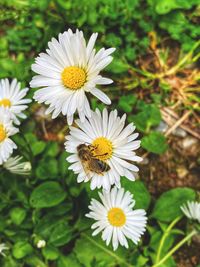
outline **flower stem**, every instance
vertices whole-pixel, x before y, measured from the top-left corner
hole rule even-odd
[[[155,263],[158,263],[160,259],[160,257],[164,243],[167,237],[170,233],[171,230],[174,226],[182,217],[183,216],[179,217],[178,217],[174,220],[172,222],[167,228],[164,232],[164,233],[160,241],[157,254]]]
[[[34,163],[34,157],[31,147],[29,143],[24,135],[24,134],[21,133],[21,137],[23,140],[26,146],[25,148],[27,148],[27,152],[29,153],[29,159],[31,163],[32,166]]]
[[[191,232],[184,238],[174,247],[157,263],[152,266],[152,267],[156,267],[161,265],[163,263],[175,252],[185,243],[193,236],[196,234],[196,231],[194,230]]]
[[[102,250],[106,253],[112,257],[118,262],[122,263],[124,266],[129,267],[135,267],[131,264],[130,264],[124,260],[124,258],[119,256],[114,252],[113,252],[104,246],[103,246],[97,242],[93,239],[88,236],[88,235],[84,233],[80,234],[89,241],[95,246]]]

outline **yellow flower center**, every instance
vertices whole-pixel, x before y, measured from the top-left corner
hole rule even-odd
[[[93,142],[91,147],[92,147],[91,151],[94,157],[101,160],[105,161],[110,158],[111,158],[113,151],[113,147],[112,143],[106,138],[104,137],[100,137],[96,139]]]
[[[6,132],[3,125],[1,123],[0,126],[0,142],[1,142],[5,139],[7,135],[6,136]]]
[[[79,89],[83,86],[86,81],[86,75],[85,71],[81,68],[74,66],[70,66],[72,67],[66,67],[63,71],[61,75],[64,86],[72,90],[76,90]]]
[[[126,217],[124,211],[120,208],[115,208],[117,207],[110,209],[108,212],[108,220],[111,225],[117,227],[122,227],[126,222]]]
[[[5,99],[0,100],[0,106],[9,107],[11,106],[11,103],[9,99],[3,98]]]

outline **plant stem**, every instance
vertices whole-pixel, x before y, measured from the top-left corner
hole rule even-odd
[[[98,243],[87,235],[87,234],[84,233],[80,234],[84,237],[94,245],[96,246],[111,256],[117,260],[117,261],[122,263],[128,267],[134,267],[134,266],[128,263],[122,258],[121,258],[116,254],[103,246],[102,245]]]
[[[180,247],[190,239],[192,239],[190,238],[196,234],[196,231],[194,230],[191,232],[184,238],[174,247],[157,263],[152,266],[152,267],[156,267],[159,266],[166,261],[169,257],[173,255],[173,253],[177,251]]]
[[[160,257],[164,243],[171,230],[174,226],[181,218],[182,217],[177,217],[176,219],[172,221],[172,222],[165,231],[160,241],[157,254],[155,263],[158,263],[160,259]]]
[[[172,75],[174,74],[187,63],[189,63],[188,64],[196,61],[200,57],[200,53],[198,53],[193,59],[192,56],[195,50],[199,47],[200,43],[200,41],[197,41],[189,52],[180,60],[179,60],[177,64],[168,70],[169,71],[154,74],[148,71],[144,70],[142,70],[135,68],[131,66],[131,67],[129,66],[132,70],[133,71],[138,73],[148,78],[153,79],[157,79],[161,80],[166,76]],[[189,61],[190,59],[190,63]]]
[[[196,42],[192,48],[188,53],[188,54],[185,55],[173,68],[168,71],[168,75],[174,74],[179,68],[180,68],[192,57],[193,53],[198,47],[200,45],[200,41],[199,41],[197,42]]]
[[[31,163],[32,166],[34,163],[34,158],[32,150],[30,145],[25,136],[21,133],[21,137],[26,145],[27,147],[27,151],[29,154],[29,159]]]

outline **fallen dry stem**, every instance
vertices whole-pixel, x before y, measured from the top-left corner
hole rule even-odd
[[[166,108],[162,108],[161,111],[162,117],[163,119],[169,126],[174,125],[178,118],[178,116],[175,112],[170,109],[165,107]],[[187,126],[183,124],[183,120],[180,125],[177,125],[181,128],[196,138],[200,139],[200,135]]]
[[[191,110],[190,110],[186,112],[177,122],[168,129],[164,135],[167,137],[169,135],[177,128],[188,118],[191,113]]]
[[[195,137],[199,139],[200,139],[200,135],[188,127],[182,124],[188,118],[192,111],[190,110],[187,112],[177,121],[178,117],[178,116],[175,112],[168,108],[163,108],[161,109],[162,119],[170,126],[172,126],[164,133],[165,137],[169,136],[175,129],[179,127],[186,131]],[[143,154],[142,157],[144,159],[148,156],[150,152],[147,152]]]

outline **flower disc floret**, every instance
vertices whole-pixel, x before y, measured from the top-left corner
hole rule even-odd
[[[77,90],[81,88],[84,84],[86,81],[86,75],[85,71],[81,68],[74,66],[70,66],[72,67],[67,67],[63,70],[62,75],[62,79],[64,86],[72,90]]]
[[[124,212],[121,208],[113,207],[115,208],[111,208],[108,212],[108,220],[112,226],[118,227],[122,227],[126,222],[126,216]]]
[[[11,107],[11,101],[9,99],[5,98],[1,100],[0,101],[0,106],[7,107]]]
[[[7,135],[6,136],[6,131],[3,125],[1,123],[0,126],[0,144],[3,140],[4,142],[4,138],[5,139]]]
[[[100,138],[96,138],[92,143],[92,153],[94,156],[94,157],[104,161],[111,158],[112,156],[113,150],[113,146],[111,141],[104,137],[98,137]]]

